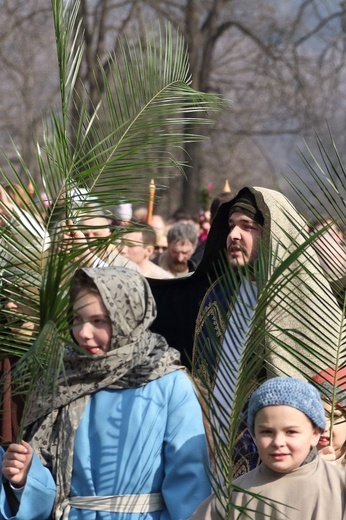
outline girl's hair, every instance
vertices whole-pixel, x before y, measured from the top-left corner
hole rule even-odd
[[[327,367],[313,376],[313,380],[320,385],[321,398],[326,402],[332,404],[334,399],[334,405],[339,409],[341,409],[346,421],[346,367],[338,368],[340,367],[330,366],[332,367]],[[343,446],[343,453],[342,466],[346,466],[346,440]]]
[[[25,210],[28,206],[33,206],[33,200],[23,188],[19,184],[13,183],[15,184],[8,184],[2,185],[6,192],[17,206]]]
[[[90,291],[90,292],[99,294],[98,288],[93,280],[86,274],[84,270],[78,269],[74,274],[71,281],[70,290],[70,305],[73,305],[80,290],[84,289]]]

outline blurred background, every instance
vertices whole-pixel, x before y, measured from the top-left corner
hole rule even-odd
[[[180,210],[194,215],[206,208],[214,195],[222,191],[227,179],[233,194],[244,185],[258,185],[281,190],[299,207],[301,200],[290,187],[285,177],[294,178],[294,171],[311,186],[313,182],[297,151],[305,150],[307,145],[317,154],[316,134],[321,138],[327,150],[332,146],[330,132],[334,135],[342,163],[345,154],[346,126],[346,2],[334,0],[123,0],[80,0],[80,10],[86,46],[80,76],[95,107],[102,95],[102,79],[95,77],[97,60],[105,63],[109,50],[117,50],[118,37],[144,34],[144,27],[149,27],[153,20],[170,21],[184,36],[189,49],[192,83],[197,90],[221,93],[231,101],[229,110],[224,110],[215,125],[199,128],[198,132],[206,132],[209,138],[204,142],[187,144],[183,157],[186,162],[185,175],[168,176],[156,190],[156,212],[167,218]],[[34,139],[40,140],[42,125],[54,107],[59,107],[59,84],[51,5],[47,0],[2,0],[0,12],[0,104],[1,116],[0,147],[20,171],[13,142],[35,178],[36,163]],[[0,167],[8,174],[10,169],[4,156],[0,156]],[[77,89],[75,103],[83,93]],[[73,108],[70,120],[73,124]]]

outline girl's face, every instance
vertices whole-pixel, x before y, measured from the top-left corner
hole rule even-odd
[[[336,459],[340,458],[344,454],[346,450],[346,417],[345,410],[339,407],[335,407],[334,412],[333,424],[332,433],[332,437],[331,442],[335,452]],[[320,440],[318,445],[318,449],[321,449],[329,445],[330,445],[330,423],[332,408],[331,404],[327,402],[323,401],[324,406],[326,413],[326,428],[323,434],[321,435]]]
[[[83,289],[77,293],[77,297],[73,306],[73,325],[72,329],[73,335],[78,345],[90,355],[102,355],[108,352],[110,348],[112,335],[112,325],[108,314],[100,295]]]

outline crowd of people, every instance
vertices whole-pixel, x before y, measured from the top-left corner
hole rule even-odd
[[[119,210],[117,223],[90,202],[77,220],[54,218],[64,252],[76,251],[75,261],[79,264],[69,283],[69,306],[66,312],[72,339],[64,349],[63,367],[51,394],[42,380],[28,397],[23,441],[10,428],[8,448],[1,449],[2,485],[0,492],[0,518],[4,520],[91,520],[133,518],[169,520],[230,518],[314,520],[346,518],[346,375],[339,346],[345,342],[339,326],[343,321],[343,308],[340,304],[341,284],[331,284],[343,278],[344,272],[328,272],[322,258],[333,255],[334,236],[338,236],[338,265],[342,267],[344,242],[330,223],[321,223],[325,232],[314,245],[308,241],[312,228],[284,195],[265,188],[244,188],[235,196],[229,192],[218,195],[211,206],[210,227],[201,227],[185,215],[167,225],[156,215],[149,226],[144,217]],[[15,200],[0,187],[4,226],[13,218]],[[215,442],[215,431],[227,451],[232,425],[236,425],[237,449],[226,456]],[[43,253],[50,249],[50,237],[42,221],[39,226]],[[9,326],[30,341],[36,320],[17,330],[10,321]],[[15,316],[19,305],[9,300],[3,304],[9,318]],[[238,397],[239,389],[249,373],[248,390]],[[19,229],[24,218],[17,219]]]

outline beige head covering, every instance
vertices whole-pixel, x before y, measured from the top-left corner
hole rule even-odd
[[[210,266],[217,264],[220,253],[225,251],[226,238],[229,232],[228,215],[237,202],[252,195],[257,209],[263,216],[263,227],[261,245],[264,261],[261,279],[256,277],[259,292],[257,308],[265,307],[265,323],[258,322],[258,334],[262,329],[263,335],[262,347],[265,347],[266,370],[269,375],[288,375],[292,377],[310,377],[326,366],[334,366],[338,353],[337,347],[340,343],[340,332],[343,321],[343,315],[319,262],[313,246],[304,246],[295,259],[286,265],[285,261],[301,247],[305,244],[308,237],[305,220],[289,200],[282,194],[276,191],[260,187],[245,188],[231,201],[220,206],[211,228],[207,241],[205,254],[197,271],[207,270],[219,283]],[[212,323],[217,326],[217,334],[222,341],[228,322],[220,317],[219,312],[210,301],[215,288],[212,284],[201,305],[196,327],[196,339],[201,332],[205,320],[212,316]],[[270,298],[262,292],[270,283],[273,289]],[[229,318],[233,307],[229,304],[228,313]],[[261,353],[261,342],[258,342],[258,352]],[[277,278],[271,280],[274,273]]]

